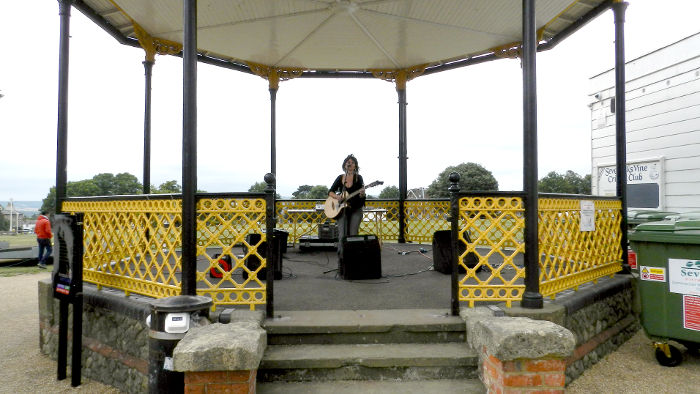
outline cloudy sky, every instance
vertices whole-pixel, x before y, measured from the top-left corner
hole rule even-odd
[[[522,76],[519,60],[501,60],[418,78],[407,84],[408,188],[426,187],[448,166],[470,161],[481,164],[495,175],[501,190],[522,190]],[[302,184],[329,186],[340,170],[341,161],[349,152],[356,155],[366,181],[383,180],[386,185],[398,185],[398,109],[395,85],[379,80],[331,80],[301,79],[281,83],[277,98],[277,170],[279,194],[289,196]],[[57,1],[0,1],[0,95],[0,200],[42,200],[55,183],[59,23]],[[121,45],[76,10],[71,18],[68,181],[87,179],[99,173],[129,172],[142,180],[144,51]],[[199,63],[198,88],[198,188],[211,192],[244,192],[270,170],[269,95],[265,79]],[[614,67],[614,28],[612,11],[608,11],[552,50],[537,55],[539,169],[540,178],[550,172],[572,170],[582,175],[590,173],[590,77]],[[152,183],[156,185],[172,179],[181,182],[182,100],[182,59],[158,56],[153,72]],[[697,19],[700,4],[693,0],[630,0],[626,15],[626,57],[628,61],[700,31]],[[369,192],[378,195],[381,187]]]

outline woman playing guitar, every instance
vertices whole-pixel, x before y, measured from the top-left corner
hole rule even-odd
[[[340,260],[343,255],[342,244],[342,240],[344,236],[350,236],[358,234],[363,215],[362,211],[366,198],[363,179],[358,173],[359,169],[357,159],[351,154],[344,159],[342,166],[344,173],[339,175],[335,180],[329,190],[328,196],[339,201],[343,201],[346,205],[341,212],[336,218],[338,225],[338,254]],[[345,201],[344,197],[358,191],[360,192]]]

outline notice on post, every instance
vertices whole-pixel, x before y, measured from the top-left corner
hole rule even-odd
[[[594,201],[586,200],[580,200],[580,231],[582,232],[595,231],[595,208]]]

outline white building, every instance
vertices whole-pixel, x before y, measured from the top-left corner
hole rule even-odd
[[[700,210],[700,32],[677,42],[630,61],[626,65],[626,116],[628,208],[644,208],[683,212]],[[616,195],[615,165],[616,161],[614,97],[615,70],[611,69],[591,78],[592,92],[591,101],[592,194],[597,195]]]

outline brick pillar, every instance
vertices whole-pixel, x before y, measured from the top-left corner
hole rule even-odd
[[[507,394],[505,393],[564,393],[566,381],[566,359],[571,356],[576,343],[574,335],[565,328],[549,321],[535,320],[523,317],[501,317],[493,316],[493,312],[485,308],[474,308],[474,310],[464,310],[460,313],[466,322],[468,343],[479,353],[479,376],[489,393]]]
[[[502,361],[494,356],[486,354],[484,347],[480,359],[482,363],[480,370],[482,380],[489,393],[530,393],[534,392],[541,393],[565,393],[565,378],[566,362],[562,359],[524,359],[509,361]]]
[[[256,391],[256,378],[257,370],[241,370],[237,371],[195,371],[185,372],[185,386],[184,390],[185,394],[223,393],[244,394],[254,394]]]

